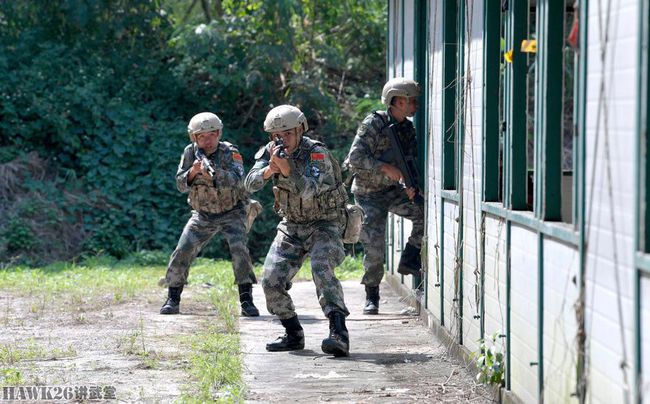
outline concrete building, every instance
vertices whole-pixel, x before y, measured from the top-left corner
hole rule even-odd
[[[410,230],[409,223],[396,217],[389,218],[387,269],[389,282],[414,296],[416,288],[422,315],[433,328],[455,342],[465,354],[478,351],[480,339],[496,335],[495,349],[505,354],[504,397],[525,402],[650,403],[650,212],[646,210],[650,196],[650,142],[647,135],[650,112],[650,6],[647,0],[594,1],[502,0],[389,0],[387,48],[387,77],[410,77],[420,82],[424,92],[415,122],[422,156],[422,187],[426,196],[426,272],[422,283],[396,273],[398,258]]]

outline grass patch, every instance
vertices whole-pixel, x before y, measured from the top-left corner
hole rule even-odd
[[[122,303],[142,294],[143,290],[157,290],[157,281],[165,274],[168,257],[166,253],[142,251],[120,261],[108,256],[88,257],[79,263],[61,262],[38,268],[19,266],[0,269],[0,287],[22,296],[33,296],[33,301],[29,309],[31,313],[40,313],[50,305],[54,296],[66,295],[66,304],[60,308],[79,311],[90,304],[99,297],[109,300],[105,303]],[[213,287],[230,288],[233,283],[231,262],[227,261],[215,261],[210,259],[198,258],[191,268],[189,282],[193,284],[209,283]],[[339,280],[360,279],[364,273],[360,258],[347,256],[342,264],[336,268],[335,272]],[[293,280],[299,281],[312,280],[310,261],[307,259]],[[254,269],[259,279],[263,276],[263,266],[258,264]]]
[[[212,401],[227,402],[238,402],[243,401],[245,387],[242,380],[242,362],[238,329],[239,304],[238,299],[238,293],[233,276],[232,271],[202,271],[195,276],[195,280],[209,287],[203,297],[214,306],[220,321],[218,325],[210,324],[206,330],[190,337],[186,337],[184,343],[191,345],[191,353],[189,371],[196,384],[187,387],[181,398],[181,402],[208,402]],[[206,261],[198,266],[210,265]]]
[[[158,278],[165,273],[165,266],[150,266],[134,265],[131,260],[117,261],[109,257],[93,257],[81,263],[57,263],[39,268],[24,267],[20,266],[7,268],[0,270],[0,287],[21,296],[32,296],[32,303],[29,309],[33,314],[38,314],[52,305],[55,297],[66,297],[57,302],[57,308],[66,311],[83,310],[98,303],[99,298],[106,304],[119,303],[132,299],[144,290],[153,288]]]
[[[23,361],[40,360],[49,360],[75,356],[77,354],[75,348],[70,345],[64,349],[59,348],[47,349],[37,344],[33,338],[30,338],[21,346],[17,344],[8,344],[0,345],[0,364],[9,365]]]
[[[144,251],[133,255],[121,261],[105,256],[89,257],[79,263],[61,262],[38,268],[19,266],[0,269],[0,287],[19,296],[30,296],[32,301],[28,311],[36,315],[51,306],[55,298],[59,299],[56,308],[66,311],[84,311],[100,304],[107,305],[126,302],[147,293],[161,293],[156,282],[165,275],[168,255],[160,252],[150,252]],[[191,268],[188,282],[193,283],[202,283],[202,279],[215,273],[225,273],[230,275],[230,283],[232,283],[232,267],[230,262],[199,258]],[[80,315],[78,322],[83,324],[84,318]]]
[[[9,367],[10,368],[0,368],[0,386],[17,386],[25,384],[25,381],[23,377],[21,372],[17,369]]]
[[[188,339],[192,352],[189,371],[196,384],[187,387],[181,397],[181,402],[191,403],[214,402],[243,402],[245,388],[242,378],[242,362],[239,335],[235,333],[223,333],[216,327],[210,325],[207,330]]]
[[[145,341],[144,320],[141,318],[139,322],[139,328],[121,339],[118,344],[118,348],[126,355],[135,356],[140,360],[140,367],[146,369],[155,369],[159,367],[160,363],[160,356],[154,351],[148,350]]]

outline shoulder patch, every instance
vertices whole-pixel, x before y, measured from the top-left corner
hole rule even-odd
[[[243,159],[241,154],[238,152],[233,152],[232,155],[234,161],[241,163],[243,163]]]
[[[311,162],[312,161],[321,161],[325,159],[325,153],[317,152],[312,152],[310,155]]]

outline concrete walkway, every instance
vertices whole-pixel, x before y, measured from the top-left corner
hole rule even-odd
[[[448,355],[446,347],[427,329],[417,317],[407,314],[411,311],[385,283],[381,285],[380,315],[370,316],[360,314],[366,293],[358,281],[345,281],[343,285],[346,303],[351,313],[346,322],[350,335],[351,353],[349,358],[335,358],[323,354],[320,348],[322,339],[328,335],[328,321],[323,315],[317,300],[313,282],[296,282],[290,292],[305,333],[306,343],[303,351],[269,353],[265,349],[265,344],[283,334],[284,330],[277,318],[266,311],[261,287],[256,285],[253,296],[262,316],[256,318],[240,318],[240,329],[245,368],[244,377],[248,388],[247,401],[254,402],[387,402],[409,402],[419,400],[427,402],[491,402],[491,393],[484,387],[475,385],[473,377],[463,364]]]

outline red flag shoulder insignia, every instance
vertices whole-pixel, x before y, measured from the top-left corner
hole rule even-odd
[[[243,163],[243,159],[241,154],[236,152],[231,156],[233,156],[233,160],[239,162],[239,163]]]
[[[325,159],[325,154],[323,153],[311,153],[311,161],[321,161]]]

